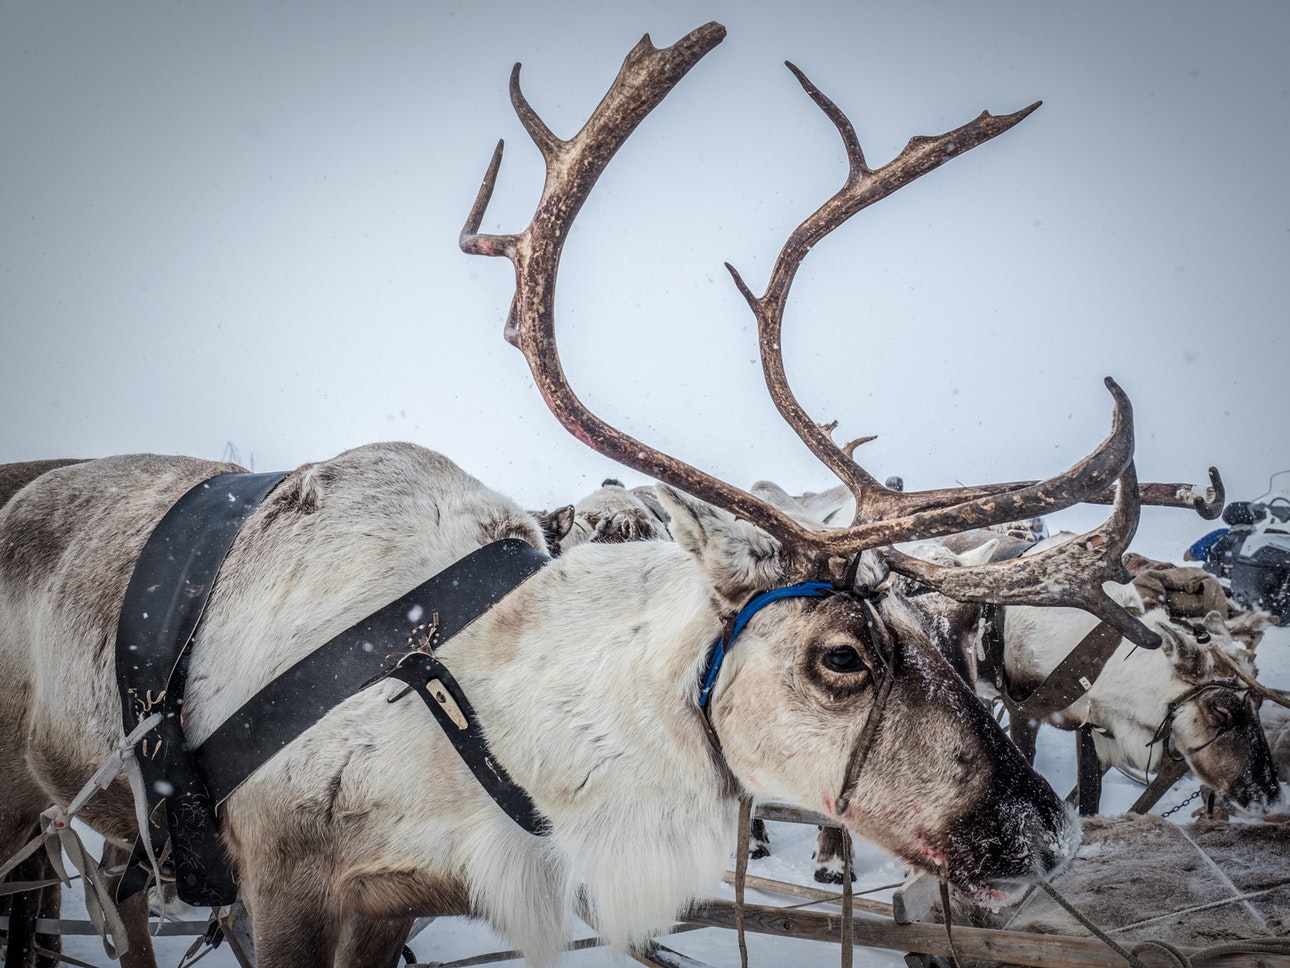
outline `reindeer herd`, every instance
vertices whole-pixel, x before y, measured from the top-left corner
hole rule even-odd
[[[572,433],[607,457],[660,483],[631,491],[613,481],[577,506],[536,514],[477,480],[445,456],[409,443],[374,444],[292,470],[248,516],[229,549],[192,641],[182,713],[183,742],[198,749],[232,713],[304,655],[485,544],[516,538],[552,558],[493,607],[433,650],[475,707],[493,761],[525,792],[542,821],[538,834],[520,828],[483,789],[417,698],[389,677],[354,692],[252,774],[219,807],[219,836],[252,923],[260,968],[394,965],[414,918],[458,913],[486,919],[539,966],[560,953],[575,913],[624,951],[660,932],[727,867],[740,797],[779,800],[819,813],[977,899],[997,903],[1070,860],[1080,839],[1076,814],[1032,767],[977,694],[982,610],[1007,610],[1004,667],[1014,684],[1039,678],[1093,624],[1114,628],[1134,688],[1101,678],[1079,703],[1054,713],[1055,722],[1097,722],[1118,758],[1147,771],[1173,749],[1208,783],[1250,813],[1274,809],[1280,795],[1247,685],[1228,666],[1252,673],[1252,653],[1233,643],[1226,617],[1204,618],[1207,642],[1126,587],[1124,559],[1142,501],[1215,513],[1223,498],[1216,473],[1208,499],[1187,486],[1137,483],[1130,402],[1112,380],[1112,432],[1087,458],[1049,480],[908,492],[879,483],[798,404],[778,354],[783,310],[795,273],[811,247],[861,209],[1018,123],[1035,108],[977,119],[937,137],[915,137],[890,164],[870,169],[845,114],[790,64],[806,92],[838,129],[850,163],[843,187],[789,235],[761,297],[729,269],[757,322],[767,387],[782,416],[844,488],[795,499],[769,483],[744,491],[624,434],[584,407],[563,376],[556,347],[553,297],[562,244],[599,174],[636,126],[725,34],[710,23],[663,50],[643,38],[582,130],[566,141],[546,127],[511,76],[511,102],[546,163],[547,179],[530,225],[510,236],[479,231],[502,158],[499,145],[460,239],[464,252],[510,258],[517,280],[505,336],[524,353],[547,406]],[[51,801],[67,805],[124,743],[113,641],[133,568],[156,524],[187,491],[237,467],[190,458],[136,455],[0,467],[0,789],[0,861],[23,846]],[[997,526],[1087,501],[1114,505],[1101,528],[1000,560]],[[79,817],[120,848],[141,832],[135,795],[122,775],[87,802]],[[145,937],[125,960],[148,965]],[[1168,720],[1172,745],[1151,739]]]

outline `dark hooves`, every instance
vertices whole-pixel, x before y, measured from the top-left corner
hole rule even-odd
[[[814,874],[814,878],[818,883],[840,885],[843,883],[843,873],[839,870],[834,870],[827,867],[817,867]],[[853,871],[850,876],[850,880],[854,883],[856,879],[855,873]]]

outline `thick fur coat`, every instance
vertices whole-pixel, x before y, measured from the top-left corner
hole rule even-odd
[[[256,773],[222,807],[222,832],[254,920],[257,955],[263,968],[367,964],[376,950],[395,954],[413,916],[468,913],[487,919],[539,965],[560,951],[573,910],[585,909],[600,932],[620,949],[638,945],[717,881],[730,855],[738,791],[778,798],[824,814],[970,891],[989,893],[1054,869],[1073,853],[1079,830],[1067,808],[1017,754],[979,702],[927,641],[917,615],[894,596],[874,613],[851,595],[777,603],[752,619],[722,671],[710,710],[722,751],[709,745],[696,704],[698,672],[723,619],[755,592],[793,580],[773,540],[728,515],[662,488],[676,541],[579,546],[553,562],[439,650],[479,713],[493,753],[550,822],[549,837],[524,833],[481,791],[417,698],[387,681],[346,700]],[[251,514],[230,551],[193,644],[184,728],[196,744],[267,681],[324,641],[484,543],[507,536],[543,545],[535,519],[440,455],[407,444],[380,444],[297,469]],[[56,468],[16,492],[0,513],[0,673],[10,685],[0,698],[0,851],[13,848],[51,799],[67,803],[123,739],[112,656],[116,621],[134,561],[156,521],[189,487],[232,466],[144,454]],[[902,655],[899,670],[857,793],[844,813],[836,804],[850,752],[873,701],[873,622],[879,614]],[[115,843],[133,840],[135,810],[120,779],[89,805],[83,817]]]

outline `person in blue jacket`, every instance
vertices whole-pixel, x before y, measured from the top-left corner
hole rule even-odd
[[[1204,561],[1208,558],[1211,551],[1221,538],[1229,533],[1230,529],[1225,526],[1214,530],[1206,534],[1193,543],[1184,553],[1183,557],[1184,561]]]

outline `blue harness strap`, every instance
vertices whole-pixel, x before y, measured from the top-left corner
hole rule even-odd
[[[720,669],[737,636],[757,612],[773,602],[787,598],[824,598],[839,591],[832,583],[813,581],[781,587],[758,593],[743,606],[723,633],[710,645],[708,662],[699,680],[700,686],[699,705],[705,712]]]

